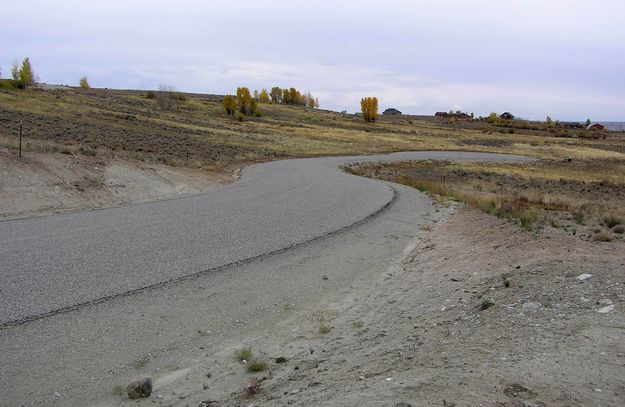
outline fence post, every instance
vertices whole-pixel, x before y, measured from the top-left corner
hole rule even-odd
[[[23,126],[23,122],[24,121],[20,120],[19,127],[19,148],[18,157],[21,158],[22,158],[22,140]]]

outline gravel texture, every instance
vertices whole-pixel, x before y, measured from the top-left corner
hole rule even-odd
[[[338,171],[337,167],[348,162],[419,159],[436,159],[486,161],[503,160],[528,160],[522,157],[498,154],[445,152],[414,152],[371,157],[349,157],[289,160],[254,165],[243,170],[241,181],[218,190],[185,198],[92,211],[86,211],[19,220],[0,222],[0,324],[11,325],[156,286],[295,246],[315,239],[349,226],[378,212],[391,202],[395,194],[387,183],[352,176]]]

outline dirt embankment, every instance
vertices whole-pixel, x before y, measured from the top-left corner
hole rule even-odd
[[[209,190],[236,179],[238,168],[218,168],[213,171],[174,167],[146,162],[78,155],[39,153],[27,152],[21,160],[6,149],[0,149],[0,219],[27,217],[66,211],[116,206],[131,203],[150,201],[177,197]]]
[[[295,405],[318,406],[574,406],[625,406],[624,277],[623,242],[586,242],[549,226],[542,233],[529,232],[473,209],[461,208],[444,220],[423,228],[429,231],[416,247],[407,249],[402,261],[381,272],[377,281],[355,284],[343,300],[306,310],[272,328],[249,334],[246,342],[256,357],[269,363],[265,371],[247,374],[244,363],[233,357],[209,378],[200,372],[185,371],[185,377],[156,389],[150,401],[166,405],[237,406],[272,406]]]

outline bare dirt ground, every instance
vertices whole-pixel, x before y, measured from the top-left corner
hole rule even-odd
[[[48,214],[58,212],[116,206],[126,204],[172,198],[210,190],[237,179],[238,170],[234,167],[211,170],[175,167],[159,164],[140,161],[82,155],[26,152],[21,160],[4,148],[0,148],[0,219],[16,218]]]
[[[407,247],[402,260],[379,271],[377,280],[357,283],[337,302],[320,296],[319,303],[269,328],[257,329],[245,338],[255,356],[269,363],[265,372],[246,373],[246,363],[235,360],[232,345],[215,354],[215,363],[208,376],[205,369],[181,371],[176,378],[159,382],[153,396],[145,404],[219,406],[273,406],[294,405],[317,406],[395,406],[402,402],[417,406],[625,406],[625,318],[623,314],[625,261],[622,242],[598,242],[582,240],[549,226],[539,233],[524,230],[472,208],[445,209],[441,220],[421,226],[426,233],[415,246]],[[285,363],[276,363],[276,357],[285,357]]]

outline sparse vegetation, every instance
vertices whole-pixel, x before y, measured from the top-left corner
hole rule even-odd
[[[248,372],[259,372],[263,371],[267,368],[267,364],[264,360],[256,358],[247,363],[246,367]]]
[[[365,324],[361,321],[354,321],[352,324],[353,328],[357,329],[361,329],[364,325]]]
[[[576,225],[584,226],[593,219],[611,227],[622,222],[625,211],[619,197],[625,190],[625,177],[619,174],[607,175],[604,170],[614,161],[588,157],[584,163],[584,170],[573,170],[568,164],[555,160],[544,160],[540,162],[519,164],[483,163],[457,163],[432,161],[378,165],[366,164],[353,166],[345,169],[353,174],[385,179],[411,186],[421,191],[430,193],[437,201],[444,196],[464,202],[485,212],[511,221],[528,230],[540,229],[545,223],[565,231],[574,230],[578,235]],[[613,177],[609,182],[605,177]]]
[[[333,328],[329,325],[325,323],[321,323],[318,327],[318,332],[320,335],[324,335],[330,333],[332,329]]]
[[[275,358],[275,363],[279,364],[283,364],[287,362],[287,358],[282,356]]]
[[[243,348],[235,350],[234,354],[235,358],[239,360],[240,361],[246,360],[247,361],[251,360],[251,359],[253,355],[252,349],[249,347],[243,347]]]
[[[133,362],[133,366],[137,369],[138,369],[142,368],[146,366],[150,359],[149,356],[145,355],[138,358]]]
[[[172,110],[178,110],[180,100],[181,102],[185,98],[181,96],[173,85],[165,84],[159,85],[159,90],[156,94],[156,100],[160,108],[167,111]]]
[[[603,242],[610,242],[614,240],[614,236],[612,232],[608,230],[600,230],[595,236],[595,240]]]
[[[82,76],[79,81],[79,85],[81,89],[90,89],[90,84],[89,86],[88,80],[86,76]]]

